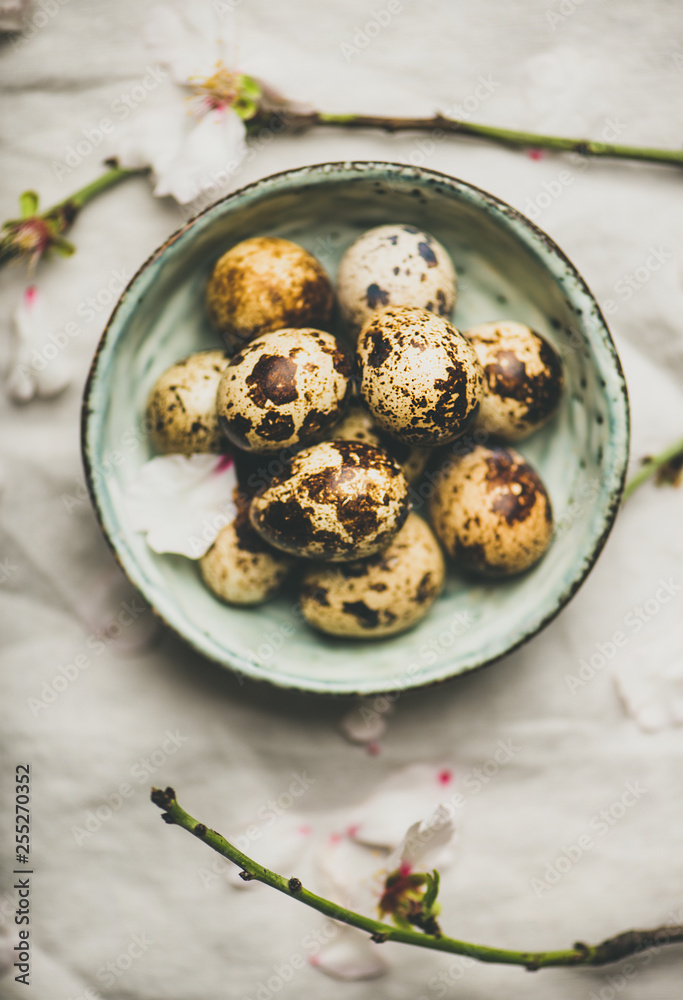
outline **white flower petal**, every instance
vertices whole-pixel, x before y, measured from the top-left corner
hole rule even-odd
[[[179,92],[174,91],[171,99],[166,104],[137,113],[117,132],[115,140],[110,147],[111,155],[116,158],[120,166],[130,170],[151,167],[155,175],[163,173],[178,155],[187,134],[190,122],[185,102]]]
[[[384,781],[362,806],[355,810],[348,833],[356,840],[370,846],[384,847],[390,850],[396,849],[402,842],[407,828],[426,815],[430,815],[437,806],[446,799],[453,782],[453,774],[450,768],[432,765],[416,764],[407,767]]]
[[[154,192],[157,196],[171,195],[181,204],[186,204],[208,189],[215,189],[236,173],[246,153],[246,130],[243,122],[232,109],[214,109],[203,116],[197,124],[192,128],[174,157],[164,168],[155,168],[157,181]]]
[[[8,374],[5,386],[6,391],[10,399],[18,403],[26,403],[33,399],[37,391],[37,387],[35,377],[27,363],[21,361],[16,357]]]
[[[374,979],[385,974],[388,968],[387,962],[379,952],[380,945],[373,943],[367,935],[353,927],[341,927],[337,935],[324,945],[321,949],[310,961],[313,966],[333,978],[344,981],[353,981]]]
[[[670,727],[683,725],[683,670],[678,666],[670,666],[669,668],[645,674],[641,670],[621,671],[615,673],[613,678],[618,693],[626,711],[636,722],[641,729],[647,732],[658,732]]]
[[[247,825],[243,830],[230,836],[230,841],[246,854],[253,857],[262,865],[288,878],[296,875],[310,846],[312,828],[307,819],[297,813],[287,812],[277,816],[274,822],[271,820]],[[236,888],[244,888],[253,884],[240,878],[237,866],[231,866],[227,873],[227,880]]]
[[[169,455],[155,457],[141,467],[135,480],[128,487],[125,494],[126,506],[132,529],[146,533],[147,544],[155,551],[181,554],[196,560],[207,551],[221,529],[233,520],[236,512],[233,500],[233,491],[236,485],[234,463],[226,457],[208,454],[189,455]]]
[[[192,78],[201,75],[208,75],[219,57],[218,45],[212,40],[211,23],[199,23],[198,17],[183,16],[176,9],[163,5],[152,7],[147,16],[144,31],[145,42],[153,57],[162,65],[168,68],[177,83],[186,83]]]
[[[390,703],[386,702],[387,708],[380,712],[374,705],[379,700],[375,698],[369,698],[363,700],[343,716],[340,722],[340,729],[350,742],[364,744],[376,742],[384,733],[386,729],[386,715],[392,708]]]
[[[27,402],[35,397],[50,398],[62,392],[71,381],[71,372],[64,346],[57,340],[50,339],[50,323],[44,301],[35,286],[29,286],[24,292],[14,315],[14,347],[6,384],[7,394],[16,402]]]
[[[413,824],[408,830],[402,844],[399,849],[396,864],[389,863],[390,871],[393,867],[406,866],[412,871],[430,871],[436,868],[441,871],[452,862],[452,853],[450,849],[455,833],[452,810],[441,803],[427,819]]]

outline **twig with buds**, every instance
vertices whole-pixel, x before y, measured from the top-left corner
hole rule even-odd
[[[435,923],[423,920],[424,930],[410,930],[403,926],[393,926],[354,912],[306,889],[297,877],[286,878],[263,867],[230,843],[219,833],[196,820],[179,806],[173,788],[152,789],[151,799],[162,811],[162,818],[166,823],[179,826],[191,833],[215,851],[238,866],[244,881],[259,881],[295,899],[335,920],[367,932],[373,941],[379,943],[391,941],[469,957],[482,962],[521,966],[530,971],[551,967],[601,966],[616,962],[642,951],[671,944],[683,943],[683,925],[664,926],[650,930],[633,930],[624,932],[593,946],[578,941],[571,949],[539,952],[500,949],[463,941],[443,935]],[[430,890],[435,881],[438,890],[438,877],[431,878]]]

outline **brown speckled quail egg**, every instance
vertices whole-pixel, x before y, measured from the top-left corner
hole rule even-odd
[[[207,308],[212,323],[223,336],[230,350],[237,350],[255,337],[267,332],[287,327],[329,327],[334,303],[334,293],[327,274],[315,258],[302,247],[288,240],[272,237],[258,237],[243,241],[224,254],[216,263],[207,288]]]
[[[221,433],[216,414],[216,393],[223,372],[227,366],[229,358],[222,350],[209,350],[192,354],[168,369],[157,379],[148,398],[147,409],[151,441],[156,451],[162,454],[178,453],[188,455],[195,453],[218,452],[228,447]]]
[[[276,452],[289,447],[310,444],[321,439],[343,414],[350,388],[351,360],[331,334],[312,329],[284,329],[258,337],[231,359],[219,384],[216,403],[219,422],[228,439],[242,449],[261,453]]]
[[[483,373],[472,346],[452,325],[442,318],[419,308],[403,307],[387,307],[370,318],[365,324],[358,339],[356,358],[360,376],[360,394],[378,426],[403,443],[424,447],[447,443],[464,433],[474,418],[482,395]]]
[[[456,458],[439,483],[430,504],[430,515],[435,533],[447,552],[462,567],[490,576],[506,576],[526,570],[539,560],[550,544],[553,533],[553,519],[551,503],[543,482],[533,468],[516,452],[502,448],[490,448],[479,445],[466,454]]]
[[[504,321],[477,325],[464,333],[476,352],[484,373],[484,392],[477,420],[478,426],[487,433],[506,441],[517,441],[531,434],[551,417],[559,405],[563,387],[563,372],[561,360],[554,349],[542,336],[522,323]]]
[[[332,429],[329,435],[330,439],[334,439],[364,441],[377,447],[383,447],[397,460],[409,485],[414,483],[422,476],[433,449],[412,447],[389,437],[378,430],[370,413],[358,402],[352,402],[341,422]]]
[[[333,567],[317,565],[308,570],[303,579],[301,595],[301,612],[309,624],[322,632],[337,636],[367,638],[390,636],[406,630],[423,618],[442,589],[444,578],[444,562],[440,547],[428,525],[412,512],[404,525],[387,548],[370,558],[337,565]]]
[[[348,248],[340,264],[337,279],[337,293],[342,314],[354,335],[374,311],[388,305],[417,306],[446,317],[450,316],[456,297],[456,274],[448,252],[435,238],[411,225],[381,225],[367,231]]]
[[[260,604],[274,596],[292,569],[294,562],[290,557],[268,546],[249,523],[248,506],[241,506],[235,519],[221,530],[212,546],[199,561],[202,578],[210,590],[222,600],[229,604],[246,606]]]
[[[252,499],[250,511],[251,523],[268,543],[291,554],[314,559],[344,561],[369,556],[387,546],[408,515],[408,486],[399,466],[385,451],[363,442],[334,440],[321,443],[295,455],[286,471],[274,477],[270,485]]]

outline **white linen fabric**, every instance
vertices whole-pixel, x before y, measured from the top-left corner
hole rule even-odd
[[[460,803],[456,857],[442,880],[443,927],[454,936],[509,948],[557,948],[682,918],[683,731],[680,711],[656,715],[665,725],[643,729],[626,711],[628,679],[648,678],[647,699],[663,671],[665,703],[683,666],[683,492],[645,485],[624,508],[596,568],[571,604],[540,636],[501,662],[438,689],[402,695],[374,752],[344,739],[337,725],[352,705],[237,683],[154,623],[117,571],[84,493],[79,451],[79,396],[97,341],[118,293],[143,260],[188,216],[170,199],[154,200],[147,180],[136,178],[92,203],[72,229],[78,255],[41,264],[37,279],[55,330],[77,325],[64,347],[74,379],[60,397],[20,406],[1,396],[0,625],[4,658],[0,681],[0,855],[3,859],[0,912],[11,932],[16,895],[13,885],[14,766],[30,762],[32,787],[31,986],[0,979],[2,997],[48,1000],[271,1000],[364,1000],[517,997],[542,1000],[679,1000],[683,952],[673,946],[603,970],[547,970],[536,974],[385,944],[379,962],[358,963],[373,981],[334,981],[312,965],[328,930],[321,916],[258,884],[237,892],[210,851],[183,832],[163,825],[149,798],[149,784],[173,785],[192,814],[225,833],[243,831],[255,820],[297,828],[306,848],[280,858],[306,883],[315,879],[315,842],[340,829],[379,785],[407,766],[421,763],[451,768]],[[683,115],[683,13],[667,0],[511,0],[410,2],[236,0],[214,5],[240,65],[289,95],[329,111],[428,114],[437,109],[504,126],[679,148]],[[247,158],[234,184],[303,164],[349,158],[424,163],[489,190],[534,217],[574,261],[603,306],[625,365],[632,398],[634,462],[683,434],[683,205],[680,170],[644,165],[530,156],[472,141],[362,132],[320,131],[303,137],[279,136]],[[15,217],[18,192],[32,186],[49,205],[100,174],[104,118],[121,128],[125,119],[165,101],[141,32],[149,0],[37,0],[23,35],[0,46],[2,219]],[[0,363],[11,357],[11,319],[24,286],[19,268],[0,272]],[[573,685],[583,660],[605,664]],[[344,970],[345,938],[327,966]],[[610,653],[617,630],[627,631],[629,642]]]

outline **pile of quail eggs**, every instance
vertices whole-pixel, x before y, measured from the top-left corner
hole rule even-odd
[[[457,273],[445,248],[432,236],[410,225],[382,225],[363,234],[347,249],[339,268],[336,291],[318,261],[299,245],[273,236],[248,239],[226,251],[216,263],[207,286],[207,312],[226,347],[192,354],[157,379],[148,400],[152,445],[160,454],[230,453],[237,467],[236,514],[200,561],[201,579],[220,600],[235,605],[257,605],[273,597],[286,581],[296,581],[300,611],[312,627],[329,635],[361,638],[389,636],[410,628],[426,615],[445,583],[445,557],[466,574],[500,579],[525,571],[544,555],[554,534],[551,502],[540,476],[519,453],[504,446],[525,438],[546,422],[558,408],[563,386],[562,364],[553,347],[530,327],[514,321],[486,322],[461,334],[449,320],[457,298]],[[411,509],[411,499],[428,495],[427,520]],[[344,341],[329,331],[343,325]],[[426,474],[429,488],[415,491]]]

